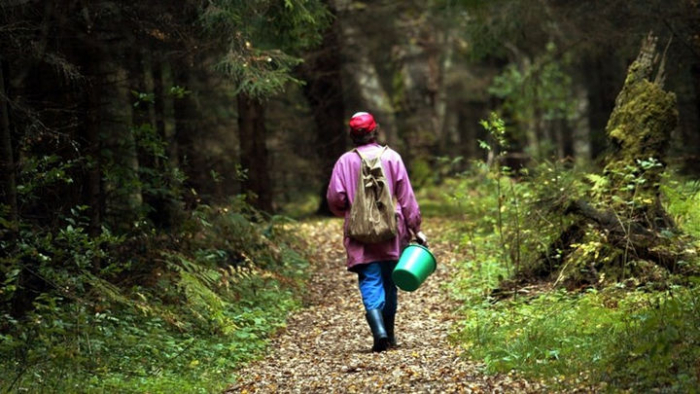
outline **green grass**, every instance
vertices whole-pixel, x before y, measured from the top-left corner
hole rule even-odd
[[[560,288],[553,288],[550,283],[536,283],[518,292],[498,290],[501,280],[509,277],[513,270],[512,254],[504,253],[494,218],[497,206],[491,184],[465,177],[459,185],[452,187],[453,200],[445,199],[444,204],[454,203],[445,213],[459,208],[461,220],[456,231],[449,232],[449,236],[458,244],[464,258],[454,279],[449,285],[455,298],[461,301],[461,319],[455,324],[453,338],[463,349],[465,356],[483,363],[487,373],[505,373],[514,371],[526,377],[547,382],[553,390],[584,388],[596,391],[694,393],[700,385],[700,278],[686,277],[675,286],[670,282],[632,289],[629,284],[615,283],[607,287],[569,292]],[[664,188],[664,204],[682,229],[689,235],[698,236],[698,190],[696,183],[670,182]],[[545,228],[528,223],[523,216],[522,221],[525,248],[551,236],[543,232]],[[526,196],[540,185],[517,184],[515,190],[521,196]],[[512,218],[513,200],[504,198],[502,211],[504,219]],[[519,208],[522,212],[532,209],[526,198],[521,198]],[[507,229],[513,223],[505,222],[503,229]]]
[[[680,393],[693,392],[698,385],[697,361],[700,357],[700,317],[698,308],[700,297],[697,289],[678,289],[666,294],[642,292],[591,291],[583,294],[572,295],[562,291],[547,292],[533,297],[524,297],[466,307],[455,338],[460,342],[467,356],[484,362],[488,372],[507,372],[515,370],[528,377],[557,382],[565,387],[600,386],[604,382],[611,391],[630,389],[640,392],[659,389]]]

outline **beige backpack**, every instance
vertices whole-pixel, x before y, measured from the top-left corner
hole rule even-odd
[[[370,244],[386,241],[396,236],[397,228],[395,206],[382,165],[381,156],[387,149],[386,145],[375,158],[367,159],[356,149],[352,150],[360,156],[362,162],[354,201],[351,207],[347,228],[349,237],[361,242]]]

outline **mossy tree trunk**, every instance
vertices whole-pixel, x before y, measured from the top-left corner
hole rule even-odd
[[[678,114],[675,94],[663,90],[664,61],[660,64],[658,73],[654,81],[651,80],[656,56],[656,39],[650,36],[645,41],[639,56],[629,68],[626,80],[607,125],[606,134],[612,146],[612,152],[606,159],[604,172],[611,181],[612,189],[617,191],[609,203],[614,210],[620,212],[628,211],[626,217],[650,229],[657,230],[673,227],[662,207],[659,198],[659,185],[666,166],[665,162],[671,136],[678,123]]]

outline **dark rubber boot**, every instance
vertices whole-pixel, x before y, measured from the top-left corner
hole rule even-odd
[[[389,344],[387,332],[384,323],[382,313],[380,309],[374,309],[366,312],[366,318],[370,326],[372,332],[374,343],[372,349],[373,352],[380,352],[384,351],[388,348]]]
[[[394,332],[395,320],[395,315],[387,315],[383,315],[383,319],[385,326],[390,347],[396,347],[397,344]]]

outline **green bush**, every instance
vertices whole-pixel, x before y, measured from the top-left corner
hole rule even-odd
[[[453,236],[464,258],[450,286],[454,297],[462,302],[461,319],[455,326],[454,340],[462,346],[465,356],[483,362],[485,370],[490,373],[515,371],[528,377],[544,380],[557,389],[585,388],[596,391],[671,392],[696,392],[700,378],[697,367],[700,356],[700,315],[698,311],[700,292],[694,277],[676,278],[668,275],[659,277],[659,282],[617,281],[611,280],[595,284],[599,287],[579,287],[568,291],[560,286],[564,276],[586,271],[600,249],[595,243],[604,243],[604,238],[597,239],[598,233],[589,233],[572,254],[575,263],[555,276],[513,286],[512,278],[518,271],[521,275],[568,223],[554,208],[563,196],[575,196],[583,191],[582,175],[546,163],[520,175],[517,181],[477,165],[461,179],[454,181],[451,188],[452,201],[463,216]],[[665,179],[663,202],[683,231],[695,236],[698,188],[696,183]]]
[[[700,205],[700,181],[688,181],[672,178],[667,178],[665,183],[661,187],[665,208],[679,226],[687,233],[700,240],[700,211],[698,208]]]
[[[183,226],[181,236],[174,239],[155,234],[138,239],[110,237],[108,232],[98,241],[87,236],[84,223],[72,219],[56,237],[48,234],[32,238],[29,232],[17,245],[17,252],[3,262],[6,267],[32,257],[38,262],[36,272],[49,286],[32,300],[32,308],[22,318],[13,318],[8,312],[0,316],[0,389],[4,391],[40,392],[169,392],[176,386],[179,391],[208,393],[221,390],[234,379],[232,371],[244,363],[262,354],[270,334],[283,327],[289,311],[299,307],[308,262],[291,247],[301,242],[287,230],[284,218],[265,218],[237,200],[222,208],[201,207],[192,213]],[[8,300],[19,283],[20,274],[16,271],[6,271],[2,296]],[[96,273],[91,267],[96,256],[101,259],[102,269]]]

